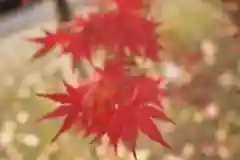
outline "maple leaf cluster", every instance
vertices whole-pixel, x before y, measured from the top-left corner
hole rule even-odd
[[[45,55],[52,49],[57,46],[61,46],[61,54],[69,54],[72,56],[73,68],[84,59],[90,62],[96,51],[101,48],[105,50],[108,56],[102,69],[91,64],[95,70],[93,76],[80,81],[77,87],[64,82],[66,93],[42,94],[38,95],[60,103],[55,110],[45,115],[41,120],[55,118],[63,117],[63,124],[53,140],[54,141],[64,132],[66,132],[73,128],[77,128],[84,133],[84,137],[94,136],[93,142],[99,141],[103,136],[107,136],[111,144],[117,153],[118,144],[121,140],[136,158],[135,148],[138,135],[140,132],[164,146],[169,148],[170,146],[166,143],[153,120],[154,119],[170,122],[172,122],[166,114],[162,105],[162,101],[166,94],[165,90],[161,86],[163,78],[154,78],[144,75],[134,75],[127,69],[126,58],[129,58],[129,54],[133,57],[139,56],[150,59],[154,61],[159,60],[158,53],[162,46],[158,41],[159,38],[155,31],[159,24],[136,11],[141,9],[143,4],[143,0],[134,0],[130,1],[124,0],[114,0],[118,8],[110,11],[90,14],[87,18],[79,17],[75,17],[69,24],[67,29],[57,29],[54,33],[45,31],[46,36],[39,38],[31,38],[32,41],[42,44],[42,48],[38,49],[34,57],[39,57]]]
[[[128,11],[120,11],[113,11],[105,13],[95,13],[90,15],[87,18],[77,17],[73,20],[69,27],[70,27],[71,31],[63,30],[58,30],[54,33],[49,32],[45,31],[46,36],[39,38],[32,38],[31,40],[35,42],[43,45],[43,47],[39,49],[35,55],[37,57],[44,55],[47,53],[57,45],[59,45],[62,49],[62,54],[71,54],[73,63],[75,65],[80,61],[84,59],[90,60],[97,49],[101,47],[105,49],[109,54],[113,54],[119,58],[124,58],[127,51],[137,56],[144,56],[153,60],[158,60],[158,52],[161,46],[158,42],[158,37],[155,32],[157,24],[138,15]]]

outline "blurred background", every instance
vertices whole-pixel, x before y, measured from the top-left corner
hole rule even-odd
[[[240,21],[239,2],[234,0],[155,0],[151,13],[155,18],[164,22],[158,29],[165,47],[162,53],[163,62],[154,65],[154,69],[165,76],[168,82],[169,96],[165,103],[166,110],[175,122],[176,126],[170,124],[158,122],[160,129],[173,149],[167,150],[143,137],[140,136],[137,153],[140,160],[240,160],[240,154],[240,62],[238,28]],[[55,53],[35,61],[29,60],[38,46],[25,40],[26,38],[42,35],[42,29],[53,29],[57,26],[54,0],[39,0],[32,2],[24,7],[19,7],[17,1],[12,0],[15,4],[6,9],[4,0],[0,0],[0,7],[0,139],[0,160],[97,160],[92,154],[87,140],[83,140],[79,137],[68,134],[62,135],[56,143],[50,144],[51,139],[59,128],[59,120],[54,120],[37,123],[36,120],[54,107],[54,103],[36,97],[35,93],[52,93],[62,90],[62,79],[75,83],[77,75],[71,74],[70,57],[58,57],[59,49],[54,49]],[[97,148],[97,154],[100,160],[129,160],[133,159],[130,153],[121,145],[118,158],[107,146],[106,140],[103,140],[103,144]],[[74,12],[80,14],[85,14],[96,9],[93,1],[83,0],[69,0]]]

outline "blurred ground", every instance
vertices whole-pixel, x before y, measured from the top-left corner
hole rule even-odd
[[[39,26],[43,22],[49,21],[54,19],[56,15],[54,8],[55,10],[55,6],[53,2],[54,1],[46,0],[40,2],[36,2],[36,4],[33,4],[28,7],[26,7],[23,9],[19,9],[19,8],[14,11],[10,13],[0,15],[0,21],[1,19],[0,28],[0,37],[11,34],[18,31],[25,30],[26,28],[30,28],[37,25]],[[80,8],[82,8],[90,5],[93,4],[93,0],[70,0],[69,2],[70,6],[76,11]]]
[[[240,61],[238,42],[230,36],[234,27],[222,9],[222,4],[218,1],[212,4],[199,0],[162,0],[156,2],[152,13],[157,19],[165,21],[163,25],[159,28],[165,47],[163,59],[164,63],[155,67],[157,72],[165,75],[169,83],[170,98],[166,103],[166,107],[171,116],[177,124],[176,126],[159,123],[159,126],[174,150],[167,150],[143,137],[140,138],[138,154],[140,160],[240,160],[240,121],[239,117],[240,105],[239,93]],[[51,92],[62,90],[61,82],[63,78],[74,83],[77,76],[72,74],[68,57],[57,58],[57,48],[54,55],[48,56],[33,62],[29,60],[37,46],[25,41],[25,37],[37,36],[42,34],[41,29],[46,28],[54,28],[55,24],[53,20],[54,12],[49,8],[44,7],[33,12],[27,11],[18,18],[11,16],[0,19],[0,90],[0,160],[91,160],[88,143],[77,137],[65,134],[55,144],[51,145],[50,140],[59,127],[58,121],[37,123],[34,121],[55,106],[51,103],[36,97],[34,93]],[[122,146],[119,154],[123,158],[117,157],[104,145],[97,149],[99,156],[101,160],[115,160],[120,159],[127,160],[132,158]],[[75,8],[80,13],[85,13],[95,8],[89,7],[83,9]]]

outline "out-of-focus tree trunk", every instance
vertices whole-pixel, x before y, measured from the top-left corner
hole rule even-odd
[[[65,0],[55,0],[57,13],[58,17],[59,24],[61,25],[62,23],[69,22],[72,18],[73,14],[71,9],[67,1]]]

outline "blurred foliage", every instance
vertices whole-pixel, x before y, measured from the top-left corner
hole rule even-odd
[[[240,160],[240,97],[239,86],[240,60],[238,40],[231,37],[233,25],[223,10],[223,6],[219,1],[215,0],[216,3],[206,3],[207,0],[157,0],[152,13],[156,18],[164,21],[163,25],[159,28],[164,46],[162,55],[164,63],[158,66],[158,72],[162,72],[167,77],[170,96],[166,102],[166,106],[177,125],[159,123],[159,127],[166,136],[173,149],[169,150],[162,149],[159,145],[151,143],[143,137],[140,138],[138,151],[139,159],[160,160]],[[28,60],[30,55],[34,52],[33,45],[22,41],[23,35],[15,37],[10,37],[1,41],[0,50],[1,54],[0,65],[0,89],[0,160],[9,160],[69,160],[92,159],[87,143],[78,137],[65,134],[52,146],[50,142],[59,125],[57,121],[37,123],[36,120],[52,108],[53,104],[36,97],[35,93],[54,92],[62,89],[61,81],[63,78],[75,82],[75,77],[71,72],[68,58],[47,57],[33,62]],[[98,154],[104,159],[117,159],[105,145],[100,146]],[[128,154],[121,146],[120,153],[124,160],[130,159]],[[28,31],[23,36],[35,35],[40,31]]]

